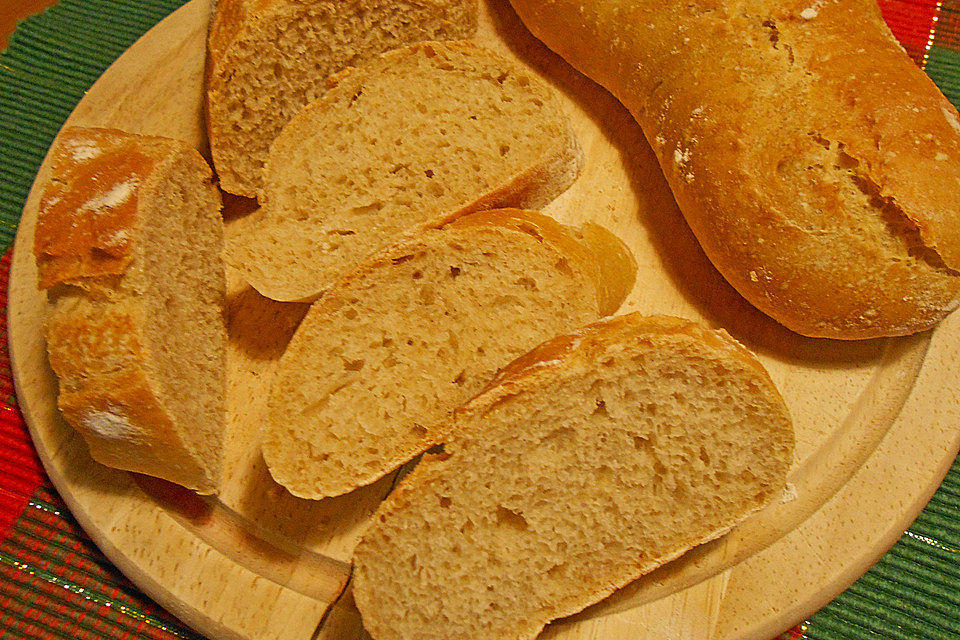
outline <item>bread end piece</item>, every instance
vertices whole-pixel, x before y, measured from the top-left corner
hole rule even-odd
[[[53,307],[45,329],[50,363],[60,382],[58,405],[67,422],[84,436],[94,459],[109,466],[164,478],[203,493],[215,493],[219,484],[225,414],[224,390],[226,331],[222,310],[225,291],[221,202],[209,168],[197,151],[180,141],[102,129],[71,128],[62,132],[56,144],[52,178],[42,196],[35,246],[41,288],[46,287]]]

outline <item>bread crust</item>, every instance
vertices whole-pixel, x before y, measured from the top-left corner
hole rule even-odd
[[[930,328],[956,307],[960,298],[960,124],[956,110],[898,46],[872,0],[829,2],[694,2],[679,9],[666,2],[550,0],[510,0],[527,26],[553,50],[614,93],[637,119],[655,151],[680,208],[704,250],[724,277],[751,303],[792,330],[808,336],[855,339],[907,334]]]
[[[139,258],[144,208],[159,206],[155,199],[172,167],[189,167],[207,201],[219,203],[219,195],[212,183],[212,172],[198,152],[179,140],[148,136],[139,136],[113,129],[69,128],[60,133],[53,154],[52,178],[42,194],[34,247],[39,273],[39,287],[48,289],[53,306],[45,328],[50,363],[60,382],[58,405],[66,421],[84,437],[95,460],[111,467],[162,477],[202,493],[215,493],[219,482],[219,460],[204,459],[175,420],[158,382],[162,378],[144,330],[149,321],[142,299],[144,284],[129,279],[140,268]]]
[[[59,284],[69,284],[89,289],[97,280],[122,275],[133,260],[132,231],[136,218],[139,188],[154,171],[158,158],[154,145],[163,144],[154,139],[139,146],[118,130],[70,128],[60,134],[52,155],[53,178],[42,194],[34,244],[34,254],[39,268],[39,287],[45,290]]]

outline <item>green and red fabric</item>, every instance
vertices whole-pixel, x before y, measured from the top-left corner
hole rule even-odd
[[[203,640],[145,596],[104,557],[76,523],[44,474],[16,404],[7,349],[5,314],[0,326],[0,640],[26,638],[90,640],[128,638]],[[62,0],[55,7],[18,25],[8,50],[0,55],[0,246],[0,299],[5,307],[11,248],[19,217],[37,169],[60,126],[95,79],[145,31],[183,4],[184,0]],[[900,540],[868,573],[821,611],[781,637],[785,640],[960,640],[960,465],[957,461],[929,505]],[[954,104],[960,104],[960,0],[879,0],[885,18],[910,56],[930,75]]]

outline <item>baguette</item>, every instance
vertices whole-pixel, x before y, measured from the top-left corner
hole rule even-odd
[[[271,475],[296,496],[315,499],[338,495],[374,481],[443,440],[451,410],[481,389],[499,368],[539,342],[615,311],[632,287],[636,267],[628,250],[616,237],[595,224],[572,230],[535,211],[501,210],[471,214],[401,241],[341,280],[311,307],[279,363],[262,430],[262,452]]]
[[[392,243],[399,234],[476,210],[510,206],[538,209],[569,186],[578,174],[582,154],[554,95],[533,73],[470,42],[418,44],[386,54],[337,78],[335,87],[296,116],[274,142],[264,173],[264,199],[255,224],[231,246],[228,258],[250,284],[266,297],[281,301],[312,301],[341,275],[355,268],[363,258]]]
[[[93,459],[109,466],[164,478],[202,493],[215,493],[219,484],[225,412],[224,391],[226,332],[222,313],[225,285],[220,193],[212,183],[212,173],[200,154],[181,141],[104,129],[67,128],[60,134],[52,154],[52,178],[42,194],[34,247],[41,289],[47,290],[53,307],[45,328],[50,365],[59,378],[58,406],[67,422],[84,436]]]
[[[256,198],[262,183],[261,171],[272,142],[284,125],[306,105],[326,91],[326,77],[386,51],[419,41],[471,38],[477,27],[477,0],[340,0],[331,3],[318,0],[218,0],[209,31],[206,94],[206,120],[214,164],[225,192]]]
[[[535,638],[549,620],[573,614],[700,543],[717,537],[780,495],[793,458],[794,435],[787,409],[765,371],[752,355],[723,332],[710,331],[678,318],[629,315],[611,318],[547,342],[508,366],[487,389],[457,410],[442,453],[426,456],[380,507],[354,554],[354,595],[366,629],[377,640],[523,640]]]
[[[581,71],[611,91],[632,112],[652,146],[680,208],[708,257],[733,287],[760,310],[803,336],[855,339],[908,334],[930,328],[957,307],[960,286],[960,122],[957,111],[901,49],[886,26],[874,0],[717,2],[701,0],[687,3],[631,0],[510,0],[522,19],[537,37]]]

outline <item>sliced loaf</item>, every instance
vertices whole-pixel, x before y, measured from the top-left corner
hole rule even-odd
[[[216,4],[208,40],[207,97],[206,112],[211,151],[223,190],[239,195],[256,198],[260,189],[262,168],[272,142],[284,125],[308,103],[324,93],[326,77],[382,52],[423,40],[461,39],[473,36],[477,23],[477,0],[340,0],[333,2],[314,0],[220,0]]]
[[[253,287],[266,296],[280,301],[313,300],[339,277],[406,230],[480,209],[510,206],[538,209],[571,184],[579,172],[581,152],[551,90],[531,72],[470,42],[420,44],[388,53],[339,77],[335,87],[296,116],[275,141],[265,168],[263,200],[257,223],[232,244],[229,258]]]
[[[612,234],[593,224],[579,230],[565,227],[545,216],[530,211],[504,210],[471,214],[441,227],[429,229],[388,249],[340,281],[313,305],[280,361],[262,430],[262,452],[273,477],[298,497],[319,498],[341,494],[375,480],[446,438],[451,410],[480,390],[503,365],[541,341],[615,311],[633,284],[635,266],[629,252]]]
[[[378,640],[533,640],[548,621],[577,612],[699,543],[715,538],[781,494],[792,459],[794,436],[788,412],[768,375],[752,355],[723,332],[712,332],[680,319],[631,315],[609,319],[547,342],[509,366],[492,385],[457,411],[442,454],[427,456],[382,505],[355,552],[354,594],[367,631]]]
[[[67,422],[85,437],[92,457],[105,465],[164,478],[205,494],[215,492],[219,484],[223,430],[225,423],[224,386],[226,332],[222,313],[225,284],[220,196],[206,162],[194,149],[177,140],[133,135],[113,130],[71,128],[61,132],[53,152],[53,175],[42,196],[34,246],[41,289],[47,289],[53,308],[46,326],[49,361],[60,382],[58,405]]]

